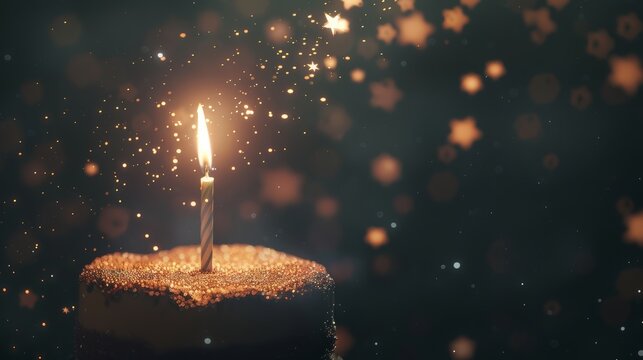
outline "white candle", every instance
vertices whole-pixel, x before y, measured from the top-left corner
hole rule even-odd
[[[210,144],[209,135],[204,114],[203,107],[200,103],[197,110],[198,119],[197,134],[199,163],[204,172],[204,176],[200,180],[201,198],[200,237],[201,249],[201,272],[210,272],[212,268],[213,234],[213,203],[214,179],[209,174],[212,164],[212,154]]]

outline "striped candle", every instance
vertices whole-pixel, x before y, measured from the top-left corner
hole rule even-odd
[[[201,248],[201,272],[208,272],[212,270],[213,232],[213,201],[214,179],[206,174],[207,175],[201,178],[201,224],[200,228]]]
[[[200,220],[201,266],[201,272],[212,272],[213,231],[213,202],[214,180],[209,174],[212,164],[212,154],[210,144],[209,134],[203,109],[203,107],[200,103],[197,109],[198,120],[197,129],[198,151],[198,156],[200,167],[204,170],[204,175],[201,179],[201,216]]]

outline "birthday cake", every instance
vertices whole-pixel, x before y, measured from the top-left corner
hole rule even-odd
[[[263,359],[331,359],[335,344],[334,303],[334,282],[322,265],[264,247],[244,245],[223,245],[213,247],[213,272],[205,273],[199,271],[200,251],[197,246],[184,246],[147,255],[116,253],[98,258],[85,267],[80,277],[80,293],[78,323],[76,334],[76,359]]]

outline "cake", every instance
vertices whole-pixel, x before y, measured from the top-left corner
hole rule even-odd
[[[126,253],[116,253],[97,258],[83,270],[80,276],[80,292],[78,322],[76,333],[76,359],[126,359],[331,359],[335,344],[334,303],[334,282],[322,265],[267,248],[247,245],[223,245],[213,247],[213,272],[200,272],[200,249],[195,246],[185,246],[145,255]]]

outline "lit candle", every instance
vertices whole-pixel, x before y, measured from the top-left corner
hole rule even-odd
[[[213,192],[214,178],[209,176],[209,172],[212,166],[212,153],[210,145],[209,135],[204,114],[203,107],[200,103],[197,110],[198,120],[197,134],[198,146],[198,157],[200,166],[204,172],[204,176],[200,179],[201,197],[200,240],[201,246],[201,272],[210,272],[212,268],[213,234]]]

